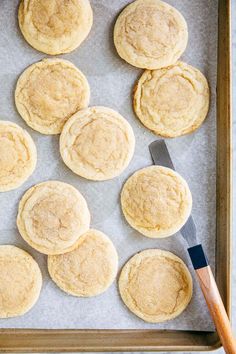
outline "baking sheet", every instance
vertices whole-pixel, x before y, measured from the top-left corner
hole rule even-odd
[[[122,215],[119,203],[119,195],[121,187],[128,176],[138,169],[150,165],[151,160],[147,145],[157,138],[140,124],[133,113],[131,95],[132,87],[142,71],[131,66],[118,57],[113,45],[112,34],[115,18],[123,7],[131,1],[123,0],[91,0],[94,13],[94,25],[88,38],[77,50],[62,57],[71,61],[81,69],[88,79],[91,89],[91,98],[90,105],[104,105],[119,111],[132,125],[136,138],[135,154],[129,166],[121,176],[110,181],[102,182],[87,181],[73,174],[61,161],[58,145],[58,137],[41,135],[29,128],[19,116],[14,105],[14,90],[18,76],[29,65],[47,56],[31,48],[24,40],[19,31],[17,21],[17,12],[18,0],[0,0],[0,119],[13,121],[29,131],[37,146],[38,154],[37,168],[29,180],[20,188],[14,191],[0,194],[0,244],[14,244],[30,252],[38,262],[43,274],[43,286],[40,299],[31,311],[19,318],[0,320],[0,328],[47,328],[134,329],[155,329],[210,330],[214,328],[202,295],[194,276],[186,250],[186,245],[179,233],[167,239],[155,240],[142,236],[128,225]],[[171,251],[182,258],[188,266],[193,276],[194,284],[193,298],[186,311],[174,320],[160,324],[147,324],[131,313],[120,300],[116,282],[102,295],[92,298],[77,298],[65,294],[50,280],[46,265],[46,256],[40,254],[25,243],[17,231],[15,222],[18,203],[24,192],[32,185],[50,179],[55,179],[70,183],[80,190],[87,200],[92,216],[91,226],[104,232],[110,236],[118,251],[120,268],[132,255],[141,250],[156,247]],[[175,6],[186,18],[189,30],[189,41],[187,49],[181,59],[198,68],[207,76],[211,89],[211,105],[207,120],[195,134],[166,141],[177,171],[186,179],[190,186],[193,196],[193,214],[198,230],[198,235],[206,250],[210,263],[214,268],[215,240],[216,125],[216,79],[217,57],[217,0],[167,0],[170,4]]]

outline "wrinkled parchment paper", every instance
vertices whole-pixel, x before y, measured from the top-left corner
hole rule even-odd
[[[25,67],[47,56],[30,47],[23,38],[18,28],[17,17],[18,0],[0,0],[0,119],[14,121],[27,130],[33,138],[37,146],[38,154],[37,168],[29,180],[20,188],[14,191],[0,194],[0,244],[14,244],[30,252],[39,263],[43,276],[43,287],[39,301],[33,309],[22,317],[4,320],[0,320],[0,327],[31,328],[127,328],[138,329],[147,328],[205,330],[212,330],[213,326],[202,295],[193,273],[186,250],[186,245],[179,234],[166,239],[154,240],[142,236],[128,225],[122,216],[119,203],[119,193],[122,185],[129,175],[138,169],[152,164],[147,145],[157,138],[141,125],[132,111],[131,98],[132,87],[142,71],[131,66],[118,57],[113,45],[112,35],[115,18],[123,7],[131,1],[127,0],[91,0],[94,13],[94,25],[88,38],[77,50],[62,57],[71,61],[79,67],[87,77],[91,87],[91,98],[90,105],[104,105],[119,111],[131,124],[136,136],[136,145],[135,154],[129,166],[121,176],[106,182],[89,182],[73,174],[62,162],[59,153],[57,136],[45,136],[30,129],[19,116],[14,106],[14,91],[17,79]],[[134,254],[143,249],[156,247],[171,251],[182,258],[190,268],[194,281],[194,291],[192,300],[186,311],[176,319],[162,324],[147,324],[131,313],[119,299],[116,282],[102,295],[87,299],[72,297],[59,290],[49,277],[46,265],[46,256],[40,254],[27,245],[18,233],[15,222],[18,203],[24,192],[34,184],[49,179],[56,179],[70,183],[80,190],[86,198],[92,215],[92,227],[99,229],[111,237],[118,251],[120,268]],[[216,138],[216,93],[217,0],[167,0],[185,15],[189,30],[189,43],[182,60],[199,68],[208,78],[211,89],[211,108],[207,119],[202,127],[194,134],[166,141],[176,169],[189,183],[193,196],[193,216],[197,226],[198,236],[204,245],[211,264],[214,268],[215,236],[215,172]]]

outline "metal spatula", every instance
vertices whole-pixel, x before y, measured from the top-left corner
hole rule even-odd
[[[203,250],[202,244],[198,243],[196,228],[192,217],[191,215],[180,231],[183,237],[186,241],[188,245],[188,252],[204,296],[222,344],[226,353],[232,354],[236,354],[236,343],[232,333],[230,323],[225,309],[210,266]],[[174,167],[166,145],[164,140],[160,139],[151,143],[149,147],[151,155],[155,165],[159,165],[173,169]]]

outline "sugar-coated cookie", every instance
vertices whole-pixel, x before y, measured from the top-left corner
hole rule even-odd
[[[48,268],[50,275],[55,283],[65,292],[75,296],[87,297],[97,295],[105,291],[111,284],[114,280],[117,273],[118,262],[118,258],[116,250],[112,242],[106,235],[99,231],[91,229],[81,237],[77,246],[73,251],[60,255],[48,257]]]
[[[19,26],[26,41],[34,48],[44,53],[54,55],[71,52],[81,44],[88,35],[91,29],[93,20],[93,15],[89,0],[21,0],[18,13]]]
[[[192,196],[186,181],[176,172],[168,168],[160,166],[151,166],[137,171],[126,181],[121,193],[121,204],[124,215],[128,223],[142,234],[148,237],[155,238],[161,238],[170,236],[177,232],[186,222],[191,212],[192,204]]]
[[[173,7],[163,1],[155,0],[136,0],[127,6],[120,14],[116,22],[114,30],[114,41],[118,54],[126,61],[136,67],[147,69],[156,69],[168,66],[175,63],[180,57],[187,46],[188,36],[187,24],[183,16]]]
[[[37,161],[37,152],[36,147],[30,135],[26,131],[16,124],[9,121],[0,121],[0,192],[3,192],[18,188],[20,186],[28,179],[35,169]]]
[[[42,276],[38,265],[34,259],[26,252],[21,249],[11,245],[0,245],[0,300],[0,318],[8,318],[23,315],[33,307],[39,297],[42,285]]]
[[[44,134],[59,134],[67,120],[76,112],[88,106],[90,95],[90,90],[88,82],[83,73],[68,60],[56,59],[45,59],[28,67],[22,74],[18,80],[15,93],[15,101],[17,109],[21,116],[31,128]]]
[[[134,153],[135,139],[133,131],[129,123],[117,112],[107,107],[98,106],[88,108],[80,111],[70,118],[64,126],[60,139],[60,152],[63,160],[68,167],[75,173],[87,179],[94,180],[107,180],[115,177],[121,174],[128,165]]]
[[[190,133],[196,130],[203,122],[206,117],[209,107],[209,87],[205,76],[197,69],[183,62],[178,62],[171,66],[157,70],[147,70],[143,73],[136,86],[134,92],[133,106],[136,114],[142,123],[156,134],[165,137],[175,137]]]
[[[78,190],[69,184],[57,181],[48,181],[36,185],[29,189],[23,196],[19,204],[17,220],[17,225],[20,233],[26,242],[41,253],[54,255],[68,252],[76,247],[80,236],[89,229],[90,221],[90,214],[85,199]]]
[[[173,253],[158,249],[148,249],[135,255],[126,263],[121,272],[119,280],[119,288],[122,299],[130,311],[145,321],[155,323],[166,321],[175,318],[183,312],[191,300],[192,294],[192,279],[190,273],[182,260]]]

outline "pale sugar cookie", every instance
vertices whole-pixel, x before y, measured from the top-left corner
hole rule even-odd
[[[75,248],[80,236],[89,229],[90,221],[90,214],[85,200],[78,190],[69,184],[57,181],[49,181],[35,185],[26,192],[20,201],[18,210],[17,223],[18,228],[21,235],[27,243],[40,252],[46,254],[61,254],[69,251]]]
[[[30,66],[23,72],[18,80],[15,93],[15,101],[17,109],[21,116],[31,128],[44,134],[59,134],[65,123],[75,112],[88,106],[90,95],[90,90],[88,82],[83,73],[69,61],[60,59],[45,59]]]
[[[55,283],[64,291],[75,296],[87,297],[97,295],[105,291],[113,282],[117,273],[118,262],[118,258],[116,250],[110,239],[106,235],[99,231],[91,229],[81,237],[77,246],[73,251],[60,255],[48,257],[48,267],[49,273]]]
[[[107,180],[115,177],[121,174],[128,165],[134,153],[135,139],[133,131],[129,123],[118,113],[110,108],[98,106],[88,108],[77,113],[68,120],[63,129],[60,139],[60,152],[63,160],[68,167],[75,173],[85,178],[92,180]]]
[[[26,181],[33,172],[36,166],[37,158],[37,154],[36,147],[30,135],[26,131],[16,124],[9,121],[0,121],[0,192],[3,192],[18,188],[20,186]]]
[[[148,249],[135,255],[126,263],[121,272],[119,280],[119,288],[122,299],[130,311],[145,321],[153,323],[161,322],[173,319],[182,313],[190,302],[192,295],[192,279],[190,273],[182,260],[170,252],[158,249]]]
[[[81,44],[88,35],[92,27],[93,17],[92,9],[88,0],[21,0],[18,13],[19,26],[26,41],[34,48],[42,52],[53,55],[71,52]]]
[[[185,180],[176,172],[168,168],[160,166],[151,166],[137,171],[125,183],[121,193],[121,204],[124,215],[128,223],[142,234],[151,238],[161,238],[170,236],[179,231],[186,222],[191,213],[192,203],[191,193]]]
[[[8,318],[23,315],[32,308],[37,301],[39,297],[42,285],[42,277],[41,272],[37,263],[29,254],[21,249],[11,245],[1,245],[0,250],[0,318]]]
[[[116,22],[114,30],[114,41],[118,54],[126,61],[136,67],[150,69],[158,69],[175,63],[183,53],[187,45],[188,37],[187,25],[185,19],[175,8],[164,2],[157,0],[136,0],[127,6],[120,14]]]
[[[202,73],[197,69],[183,62],[179,62],[169,67],[151,71],[147,70],[143,73],[136,86],[134,92],[134,99],[133,104],[135,112],[142,123],[156,134],[165,137],[175,137],[190,133],[196,130],[203,122],[206,117],[209,107],[209,87],[206,79]]]

